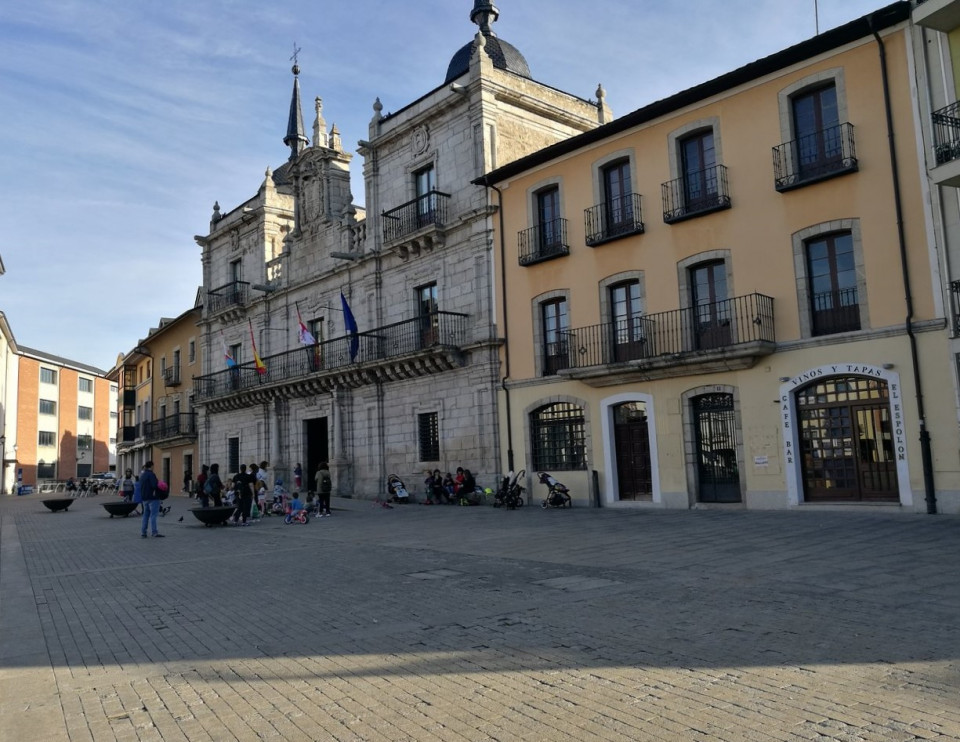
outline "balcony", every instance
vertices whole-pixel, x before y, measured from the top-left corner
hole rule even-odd
[[[585,223],[586,245],[595,247],[610,241],[644,232],[644,225],[642,220],[641,199],[640,194],[628,194],[628,195],[602,203],[585,210]]]
[[[197,435],[196,413],[178,413],[155,420],[142,423],[142,436],[145,442],[154,444],[164,441],[168,442],[180,439],[195,439]]]
[[[855,287],[813,294],[811,298],[812,334],[818,336],[861,330],[860,317],[860,309],[858,301],[858,291]]]
[[[400,255],[404,259],[442,247],[445,241],[444,228],[447,224],[450,195],[432,189],[430,192],[396,208],[382,213],[383,236],[385,245],[397,248]]]
[[[176,365],[167,368],[163,370],[163,379],[165,387],[173,387],[181,385],[181,373],[180,366]]]
[[[566,367],[556,370],[558,376],[581,380],[590,385],[600,387],[636,381],[750,368],[762,357],[773,353],[776,345],[774,329],[773,299],[760,293],[690,308],[650,314],[624,321],[602,324],[568,331],[565,346],[569,351]]]
[[[731,207],[727,170],[722,164],[699,171],[688,173],[682,177],[662,184],[663,220],[669,225]]]
[[[956,102],[936,111],[932,115],[934,141],[933,158],[935,164],[931,171],[931,176],[938,185],[960,187],[960,102]]]
[[[249,292],[250,286],[249,282],[239,281],[235,281],[208,292],[207,308],[210,315],[233,311],[241,314],[249,300]]]
[[[960,0],[917,0],[916,6],[913,12],[913,21],[919,26],[947,33],[952,31],[960,26]]]
[[[827,128],[773,148],[773,156],[776,191],[784,192],[859,170],[855,147],[853,124],[845,123]]]
[[[246,363],[233,368],[194,378],[194,401],[221,410],[242,408],[254,400],[270,399],[273,395],[292,396],[311,396],[344,386],[354,388],[378,382],[415,378],[458,368],[463,365],[462,349],[467,337],[468,315],[446,312],[438,312],[386,326],[352,337],[348,336],[262,358],[266,372],[260,374],[253,363]]]
[[[569,254],[569,246],[567,238],[567,220],[562,218],[546,222],[519,232],[518,237],[519,262],[520,266],[527,266]]]

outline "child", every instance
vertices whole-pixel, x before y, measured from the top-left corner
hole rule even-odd
[[[295,514],[305,509],[303,502],[300,498],[299,492],[293,493],[293,498],[290,502],[288,513]]]
[[[236,496],[235,485],[232,478],[227,480],[226,487],[226,491],[223,499],[224,505],[228,505],[232,506],[235,505],[235,500]]]

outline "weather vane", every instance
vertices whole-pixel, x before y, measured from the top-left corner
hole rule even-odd
[[[294,52],[290,59],[296,66],[298,63],[298,56],[302,49],[297,46],[295,41],[293,45],[294,49]]]

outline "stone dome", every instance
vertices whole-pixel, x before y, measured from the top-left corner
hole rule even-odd
[[[511,72],[531,80],[532,76],[527,61],[518,49],[509,43],[492,34],[484,34],[484,51],[491,59],[495,68]],[[444,83],[449,83],[468,72],[470,60],[475,42],[471,41],[456,52],[449,65]]]

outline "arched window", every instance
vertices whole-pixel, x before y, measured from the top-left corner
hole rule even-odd
[[[571,470],[582,470],[586,468],[585,438],[585,420],[582,407],[571,403],[561,402],[539,408],[531,414],[532,463],[535,469],[552,471]]]

